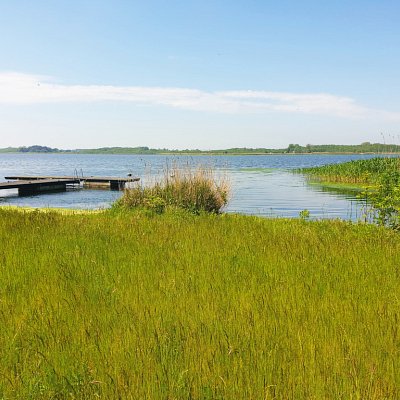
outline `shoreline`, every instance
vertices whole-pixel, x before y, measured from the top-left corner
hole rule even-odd
[[[144,156],[169,156],[167,155],[176,156],[278,156],[290,156],[303,155],[307,156],[318,155],[374,155],[378,156],[383,155],[400,155],[400,152],[328,152],[297,153],[264,153],[260,152],[254,153],[251,152],[237,153],[209,152],[211,153],[203,152],[194,153],[190,152],[176,152],[154,153],[127,153],[129,152],[114,153],[102,152],[104,153],[82,152],[63,152],[0,152],[0,156],[5,154],[18,155],[27,155],[31,154],[36,155],[108,155],[121,155]]]

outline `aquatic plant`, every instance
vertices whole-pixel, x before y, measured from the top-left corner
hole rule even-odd
[[[378,182],[383,173],[400,176],[400,158],[377,157],[372,159],[360,160],[356,160],[348,162],[336,164],[330,164],[317,167],[305,168],[294,170],[297,172],[305,174],[314,180],[339,183],[373,184]]]
[[[400,158],[373,158],[373,159],[353,161],[339,164],[335,164],[318,167],[301,169],[296,171],[309,175],[310,179],[320,181],[324,183],[346,183],[357,184],[363,190],[356,196],[366,202],[366,219],[381,225],[393,228],[398,229],[400,225]]]
[[[392,171],[386,171],[381,174],[373,186],[367,186],[363,192],[358,196],[364,199],[370,206],[368,210],[369,218],[377,224],[393,228],[398,230],[400,227],[400,174]]]
[[[299,212],[299,218],[305,220],[309,219],[310,217],[310,211],[307,209],[305,209]]]
[[[116,207],[132,208],[137,207],[143,207],[154,210],[158,213],[162,213],[167,205],[182,208],[190,211],[194,213],[198,213],[202,211],[219,213],[227,203],[230,190],[229,181],[225,175],[221,175],[217,176],[215,171],[210,166],[183,164],[174,163],[172,166],[167,165],[164,169],[162,176],[147,184],[138,183],[131,187],[125,190],[123,195],[116,203]]]

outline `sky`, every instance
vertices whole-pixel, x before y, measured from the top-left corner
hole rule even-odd
[[[70,0],[46,1],[0,0],[0,147],[31,145],[36,144],[66,149],[118,146],[182,149],[216,149],[236,147],[283,148],[290,143],[309,144],[356,144],[367,141],[400,144],[400,2],[384,0],[318,1],[204,0],[200,1]]]

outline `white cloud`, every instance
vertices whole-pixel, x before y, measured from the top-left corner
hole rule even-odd
[[[301,94],[282,92],[254,91],[229,91],[209,92],[193,89],[131,86],[91,85],[65,85],[57,83],[51,77],[9,72],[0,72],[0,104],[28,104],[74,102],[89,102],[112,101],[130,102],[145,105],[163,105],[182,109],[223,113],[245,113],[278,112],[314,114],[354,118],[367,117],[373,115],[380,118],[391,120],[400,120],[400,113],[389,112],[382,110],[373,110],[358,104],[351,98],[322,93],[310,94]]]

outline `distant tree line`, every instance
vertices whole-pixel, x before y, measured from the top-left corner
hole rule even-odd
[[[59,149],[55,148],[51,148],[46,146],[32,145],[34,146],[24,147],[26,146],[20,147],[19,146],[18,151],[24,153],[32,152],[37,153],[50,153],[59,152]]]
[[[337,145],[333,144],[323,145],[316,145],[308,144],[305,146],[301,146],[298,144],[289,144],[287,149],[287,153],[383,153],[400,152],[400,145],[392,144],[386,144],[376,143],[364,142],[359,145]]]
[[[18,147],[16,148],[11,147],[0,149],[0,153],[70,153],[93,154],[136,154],[140,155],[169,154],[208,154],[213,155],[262,154],[296,154],[319,153],[400,153],[400,145],[364,142],[358,145],[337,145],[333,144],[319,145],[308,144],[304,146],[297,144],[289,144],[287,148],[278,149],[258,148],[235,148],[212,150],[186,149],[185,150],[157,149],[153,149],[145,146],[137,147],[105,147],[93,149],[83,149],[65,150],[38,145]]]

